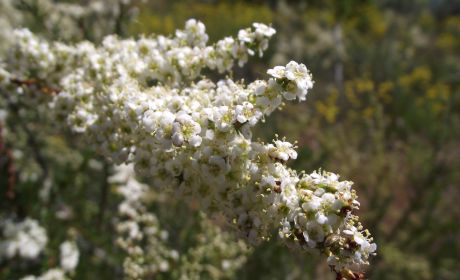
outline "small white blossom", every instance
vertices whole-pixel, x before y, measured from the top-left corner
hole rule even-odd
[[[74,271],[78,263],[79,259],[79,252],[77,246],[74,242],[68,241],[66,241],[60,245],[60,267],[65,271]]]

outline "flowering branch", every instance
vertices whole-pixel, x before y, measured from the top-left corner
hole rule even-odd
[[[117,164],[133,163],[138,174],[149,178],[155,185],[188,199],[200,200],[202,210],[210,214],[221,213],[240,236],[253,245],[269,239],[272,228],[278,228],[280,237],[289,247],[325,255],[330,266],[341,277],[355,279],[376,249],[369,232],[363,228],[353,213],[360,206],[350,181],[340,181],[336,174],[321,171],[310,174],[295,171],[286,165],[289,160],[298,158],[294,145],[281,138],[268,144],[251,140],[251,128],[281,105],[283,99],[304,101],[313,84],[312,78],[305,65],[294,62],[268,70],[269,80],[258,80],[248,84],[226,78],[215,83],[201,75],[205,68],[228,74],[236,61],[242,67],[250,56],[263,54],[276,30],[264,24],[254,24],[252,28],[241,30],[236,38],[227,37],[208,47],[204,24],[190,19],[184,29],[176,31],[175,36],[167,37],[161,36],[122,40],[114,36],[106,37],[100,47],[87,42],[72,45],[45,42],[24,29],[15,32],[15,45],[4,69],[0,71],[0,81],[5,79],[4,86],[13,90],[18,85],[14,81],[15,77],[44,81],[48,88],[60,88],[59,92],[48,99],[51,112],[63,126],[70,126],[75,132],[80,133],[102,154]]]

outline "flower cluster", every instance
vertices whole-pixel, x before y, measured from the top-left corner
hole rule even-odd
[[[21,278],[21,280],[63,280],[70,279],[69,277],[74,271],[78,264],[80,254],[77,246],[74,241],[66,241],[60,244],[60,266],[48,270],[39,276],[35,276],[31,275]]]
[[[339,181],[336,174],[325,172],[315,172],[309,175],[304,175],[298,183],[299,188],[298,193],[300,197],[298,212],[292,218],[285,218],[279,233],[282,238],[286,238],[291,246],[307,248],[322,248],[328,256],[328,264],[337,270],[350,269],[354,271],[359,271],[361,262],[375,252],[376,246],[367,230],[363,230],[362,225],[357,221],[358,217],[354,216],[351,212],[359,207],[356,194],[351,188],[352,183],[348,181]]]
[[[300,102],[306,100],[307,90],[313,86],[313,82],[310,74],[308,70],[305,65],[301,64],[291,61],[285,66],[277,66],[267,71],[268,74],[277,79],[277,82],[283,86],[284,90],[283,95],[286,100],[294,100],[298,98]]]
[[[17,256],[26,259],[36,259],[44,249],[48,241],[48,238],[45,229],[39,225],[37,221],[29,218],[25,219],[25,220],[18,222],[8,219],[2,222],[1,226],[2,230],[2,241],[0,241],[0,259],[10,259]]]
[[[78,264],[80,254],[77,246],[75,242],[71,241],[64,241],[60,246],[60,267],[65,271],[69,272],[74,271]]]
[[[48,237],[45,229],[35,220],[30,218],[27,218],[22,221],[17,222],[11,219],[5,219],[0,226],[2,234],[2,239],[0,242],[0,261],[17,257],[30,260],[38,258],[43,253],[48,242]],[[33,276],[28,276],[21,278],[24,280],[38,280],[67,279],[67,275],[73,273],[78,263],[79,257],[79,251],[75,241],[65,241],[60,246],[60,266],[49,270],[37,277]]]
[[[78,264],[80,254],[77,245],[74,241],[65,241],[59,246],[60,252],[60,258],[58,267],[51,268],[43,273],[39,276],[35,276],[31,275],[21,278],[21,280],[63,280],[70,279],[69,276],[73,274]]]
[[[117,222],[116,227],[118,236],[117,245],[124,250],[127,256],[124,261],[123,266],[125,279],[143,279],[150,275],[154,275],[159,272],[164,272],[170,270],[170,263],[177,260],[179,257],[178,251],[168,249],[164,242],[168,236],[168,232],[160,229],[157,217],[152,213],[148,211],[142,201],[145,197],[149,187],[135,180],[133,167],[128,165],[122,165],[116,168],[116,172],[110,179],[111,183],[119,185],[118,191],[122,195],[124,199],[119,205],[118,213],[120,221]]]
[[[38,276],[27,276],[22,278],[21,280],[67,280],[70,278],[66,277],[66,276],[64,271],[58,268],[52,268],[43,273],[42,275]]]
[[[325,254],[331,267],[338,272],[350,269],[358,271],[376,249],[371,238],[352,213],[360,205],[349,181],[339,181],[337,175],[324,172],[316,172],[310,175],[293,170],[286,165],[289,160],[297,157],[294,145],[284,140],[275,140],[272,145],[251,140],[251,128],[281,105],[283,100],[305,100],[308,92],[313,86],[312,78],[305,65],[294,62],[268,70],[269,80],[256,80],[249,84],[227,78],[214,82],[200,75],[205,68],[228,74],[236,60],[241,67],[250,55],[261,54],[267,47],[268,40],[276,32],[270,27],[261,23],[240,31],[237,38],[227,37],[208,47],[204,24],[190,19],[183,30],[178,30],[173,37],[158,36],[122,40],[114,36],[105,37],[100,47],[87,42],[71,45],[44,41],[26,30],[18,30],[15,34],[15,46],[6,62],[3,88],[15,93],[19,88],[24,92],[43,89],[58,89],[49,99],[52,112],[63,126],[70,126],[75,132],[80,133],[104,155],[116,164],[133,163],[136,171],[157,186],[185,198],[199,201],[203,211],[222,214],[236,231],[252,245],[268,239],[273,228],[279,228],[280,235],[290,246]],[[143,234],[128,221],[125,230],[131,241]],[[130,219],[141,208],[128,203],[123,211]],[[35,88],[13,81],[25,79],[35,81]],[[130,191],[130,196],[140,192],[143,187],[135,186],[139,191]],[[151,218],[136,222],[155,223]]]
[[[199,227],[199,233],[196,237],[196,244],[185,253],[181,255],[177,269],[173,274],[173,278],[182,280],[199,279],[234,279],[238,270],[246,263],[247,257],[247,253],[251,252],[246,243],[241,240],[235,241],[232,237],[230,233],[224,231],[215,225],[212,221],[208,219],[201,213],[199,218],[200,222]]]
[[[154,276],[160,273],[171,275],[175,279],[197,279],[203,275],[209,274],[212,279],[220,279],[233,274],[246,260],[247,245],[242,241],[234,242],[229,234],[222,231],[201,213],[200,218],[200,229],[196,244],[184,252],[178,252],[167,245],[168,232],[160,229],[160,225],[156,216],[147,210],[148,197],[156,194],[146,185],[141,183],[135,179],[135,173],[132,165],[120,165],[115,168],[115,174],[110,177],[110,182],[118,186],[118,191],[124,199],[119,205],[118,216],[119,220],[115,223],[118,236],[117,245],[124,250],[126,254],[123,266],[125,279],[141,279]]]
[[[138,8],[130,2],[132,0],[94,0],[87,3],[81,4],[74,2],[58,2],[51,0],[1,0],[0,3],[0,36],[0,53],[7,49],[11,40],[14,27],[33,24],[32,20],[36,21],[37,29],[44,30],[48,37],[57,38],[66,41],[71,41],[87,39],[98,40],[104,36],[112,33],[118,29],[121,23],[133,19],[138,13]]]

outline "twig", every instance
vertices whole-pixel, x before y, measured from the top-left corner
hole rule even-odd
[[[35,85],[36,86],[37,86],[40,91],[44,93],[49,95],[53,95],[57,94],[60,90],[56,88],[54,88],[47,86],[43,85],[40,81],[33,79],[22,80],[20,79],[14,78],[10,80],[12,81],[11,82],[18,85],[24,85],[30,87]]]
[[[16,173],[16,168],[14,162],[14,158],[13,158],[11,149],[7,148],[6,147],[3,136],[3,127],[1,123],[0,124],[0,155],[5,154],[6,160],[7,186],[6,197],[11,200],[15,198]]]
[[[336,280],[364,280],[365,278],[365,277],[364,273],[360,272],[354,272],[350,271],[346,270],[348,271],[343,271],[339,273],[336,274]]]

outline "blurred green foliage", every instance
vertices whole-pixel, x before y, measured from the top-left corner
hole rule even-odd
[[[207,32],[213,42],[225,36],[234,35],[237,31],[243,27],[250,26],[254,21],[267,22],[272,22],[274,14],[268,6],[246,3],[239,1],[216,1],[212,5],[206,1],[150,1],[141,8],[137,21],[131,24],[129,29],[131,34],[149,34],[153,33],[168,34],[172,34],[178,27],[182,26],[187,19],[192,18],[200,19],[207,27]]]
[[[235,69],[235,74],[247,79],[264,76],[263,69],[292,60],[305,63],[314,75],[315,87],[305,103],[286,105],[283,111],[277,112],[257,131],[256,136],[268,141],[276,134],[298,141],[299,158],[294,164],[304,170],[324,169],[341,174],[342,178],[354,181],[362,204],[363,224],[370,229],[378,246],[378,256],[373,259],[367,275],[372,279],[460,279],[460,162],[460,2],[444,0],[302,1],[176,1],[160,0],[139,2],[139,16],[126,27],[130,35],[157,33],[167,34],[182,26],[186,19],[193,17],[204,22],[212,40],[233,34],[254,22],[273,23],[278,32],[268,56],[249,64],[245,69]],[[78,213],[83,233],[96,244],[88,243],[77,274],[80,279],[106,279],[121,275],[110,264],[100,263],[92,256],[96,247],[114,248],[102,233],[109,228],[108,222],[101,223],[99,201],[91,198],[99,197],[104,180],[109,172],[102,161],[91,160],[92,154],[76,153],[61,138],[34,129],[31,120],[23,120],[18,116],[17,128],[26,126],[41,139],[37,145],[42,149],[60,189],[51,190],[50,199],[68,201],[83,197],[89,197],[75,204],[74,213]],[[332,279],[333,275],[316,257],[288,251],[274,240],[255,249],[237,275],[237,279]],[[180,203],[170,202],[174,211],[156,209],[159,216],[170,222],[165,224],[173,236],[178,235],[179,228],[185,226],[192,231],[197,229],[196,222],[187,222],[191,215]],[[18,170],[40,169],[37,157],[34,164],[26,159],[18,161]],[[29,203],[33,199],[20,197],[25,212],[33,212],[40,208]],[[177,248],[190,243],[190,237],[182,235],[174,238]],[[56,222],[50,213],[40,213],[49,226]],[[34,149],[25,136],[23,149]],[[115,201],[109,201],[108,211],[114,211]],[[68,138],[70,145],[79,145]],[[25,185],[20,188],[34,188]],[[54,203],[55,208],[62,204]]]

